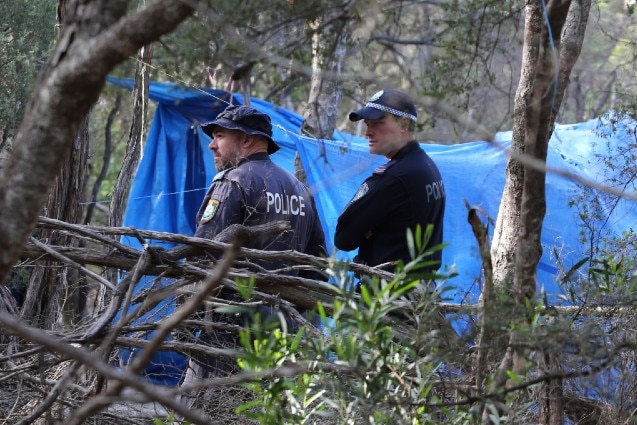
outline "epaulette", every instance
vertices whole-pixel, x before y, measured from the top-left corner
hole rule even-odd
[[[387,165],[386,164],[384,165],[379,166],[374,169],[373,174],[382,175],[386,170],[387,169]]]
[[[234,168],[229,168],[217,173],[214,177],[212,181],[214,182],[219,180],[223,179],[226,173],[233,169]]]

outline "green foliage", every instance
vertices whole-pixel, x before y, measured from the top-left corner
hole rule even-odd
[[[580,242],[587,250],[587,257],[578,261],[564,273],[563,281],[571,295],[570,302],[580,305],[584,302],[594,300],[607,302],[612,299],[619,300],[629,295],[631,290],[630,283],[632,275],[636,269],[632,258],[637,250],[637,235],[632,228],[627,230],[620,235],[615,234],[612,224],[613,220],[618,220],[618,215],[627,201],[614,194],[584,186],[579,186],[579,192],[573,194],[569,204],[576,212],[579,219],[579,228]],[[628,135],[637,131],[627,119],[626,113],[610,113],[603,118],[608,125],[602,127],[598,135],[607,138],[606,151],[602,154],[598,154],[594,166],[598,169],[600,182],[610,187],[618,188],[626,192],[634,191],[637,178],[633,165],[637,159],[636,152],[637,142],[626,141],[619,145],[614,137],[619,130]],[[555,256],[561,261],[559,253],[555,251]]]
[[[335,263],[328,272],[343,279],[337,283],[341,290],[331,306],[319,304],[317,310],[323,324],[322,333],[310,335],[304,328],[293,334],[286,333],[284,322],[264,322],[260,315],[255,314],[251,327],[241,333],[241,344],[246,352],[239,358],[239,366],[245,371],[284,371],[286,366],[302,368],[289,376],[270,376],[247,385],[255,394],[255,399],[238,409],[243,414],[264,424],[352,423],[387,424],[435,424],[446,418],[449,423],[469,423],[474,416],[465,408],[450,408],[438,404],[449,395],[436,385],[447,372],[445,365],[447,341],[440,328],[440,312],[434,303],[439,295],[419,290],[422,282],[408,278],[410,270],[419,268],[417,260],[401,269],[395,280],[365,279],[356,293],[356,283],[343,264]],[[411,238],[419,257],[425,254],[423,239],[427,233],[417,232]]]
[[[419,403],[438,399],[431,393],[442,361],[436,356],[435,339],[419,338],[409,342],[404,335],[398,335],[395,330],[403,320],[408,320],[410,313],[403,315],[395,303],[411,291],[418,283],[397,281],[385,282],[374,280],[361,287],[361,299],[355,300],[351,292],[344,291],[334,302],[332,314],[329,319],[323,306],[318,309],[326,328],[321,338],[302,338],[303,330],[291,337],[279,328],[269,327],[257,319],[250,329],[242,333],[241,340],[245,352],[238,363],[243,370],[257,371],[292,364],[316,364],[316,369],[311,368],[295,377],[279,377],[249,384],[256,396],[255,400],[241,407],[240,411],[263,424],[278,424],[309,423],[317,417],[331,418],[339,423],[361,419],[368,423],[382,424],[407,423],[434,423],[432,414]],[[321,366],[331,364],[336,370],[321,372]],[[422,313],[421,319],[434,313],[432,309]],[[435,332],[430,329],[425,333],[431,337]],[[430,305],[430,298],[423,303]]]
[[[265,98],[279,91],[278,86],[284,87],[290,84],[289,78],[299,78],[296,74],[287,71],[267,58],[273,56],[288,57],[298,65],[309,66],[312,61],[310,35],[306,33],[306,23],[320,15],[333,3],[322,1],[305,1],[292,4],[285,0],[267,0],[234,2],[211,0],[208,9],[202,11],[167,37],[156,47],[154,65],[163,71],[155,78],[197,86],[210,86],[213,75],[218,89],[225,89],[232,73],[238,66],[252,61],[256,62],[251,71],[251,76],[254,82],[251,87],[253,96]],[[240,91],[242,87],[235,87],[235,91]]]
[[[637,236],[632,228],[619,235],[614,234],[613,221],[622,219],[622,209],[628,201],[614,194],[582,186],[580,191],[574,194],[570,204],[575,210],[580,221],[580,241],[588,251],[586,258],[578,259],[573,266],[565,266],[562,281],[566,292],[565,301],[580,308],[566,324],[576,331],[560,330],[560,344],[555,344],[553,350],[573,355],[563,355],[563,364],[574,369],[599,368],[600,373],[591,373],[591,377],[568,381],[568,386],[575,394],[597,394],[607,405],[608,422],[600,419],[598,423],[623,423],[627,416],[623,406],[634,402],[634,397],[625,393],[622,389],[635,387],[634,344],[624,353],[625,341],[634,341],[637,330],[634,325],[635,306],[637,289],[635,254],[637,250]],[[634,113],[612,112],[603,118],[612,130],[600,135],[609,137],[605,152],[598,157],[592,168],[598,171],[597,182],[628,192],[634,192],[636,175],[634,171],[635,151],[634,141],[619,145],[614,137],[616,130],[621,130],[628,134],[634,134],[636,128],[627,127],[627,117]],[[565,264],[567,257],[555,252],[555,256]],[[611,383],[601,378],[607,374],[612,376]]]
[[[0,99],[0,148],[4,150],[6,141],[12,139],[22,118],[27,103],[38,73],[46,60],[55,40],[56,9],[56,2],[45,0],[2,0],[0,4],[0,15],[2,19],[0,35]]]
[[[508,84],[509,74],[500,70],[496,73],[491,67],[494,61],[509,61],[513,46],[522,46],[522,41],[519,29],[522,13],[522,5],[516,1],[471,0],[461,1],[441,2],[439,11],[429,17],[431,32],[430,37],[434,40],[431,58],[421,77],[422,86],[426,88],[423,94],[439,99],[444,99],[463,111],[476,107],[472,102],[471,95],[478,96],[488,87],[499,90]]]

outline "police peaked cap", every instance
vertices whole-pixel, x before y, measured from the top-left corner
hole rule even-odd
[[[202,129],[204,133],[211,137],[214,129],[217,126],[231,130],[237,130],[249,135],[260,135],[268,139],[268,154],[273,154],[281,148],[272,140],[272,129],[271,120],[268,115],[248,106],[238,105],[231,105],[218,115],[214,121],[202,124]]]
[[[358,121],[364,119],[376,120],[382,118],[388,114],[392,114],[401,117],[405,117],[413,121],[417,121],[417,114],[415,105],[411,98],[405,93],[399,90],[391,89],[386,89],[376,93],[369,99],[364,107],[350,113],[348,118],[352,121]]]

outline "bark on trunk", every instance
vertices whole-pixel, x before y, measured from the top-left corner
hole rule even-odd
[[[301,130],[304,135],[320,139],[330,139],[334,131],[342,98],[341,85],[339,78],[343,71],[342,66],[347,54],[347,42],[349,37],[343,25],[333,30],[333,32],[325,33],[323,28],[323,20],[316,20],[309,24],[313,33],[313,53],[311,82],[309,98],[303,114],[303,122]]]
[[[347,43],[349,39],[349,31],[346,31],[346,21],[341,21],[342,25],[332,26],[334,25],[324,26],[324,22],[331,17],[324,17],[308,23],[313,33],[313,53],[311,82],[309,99],[303,113],[303,123],[301,127],[301,133],[309,137],[320,139],[331,139],[335,128],[342,98],[340,78],[343,64],[347,54]],[[297,154],[297,159],[295,163],[295,174],[302,182],[306,180]],[[325,28],[331,28],[329,32],[325,33]]]
[[[47,267],[45,263],[34,269],[31,275],[22,311],[22,317],[31,322],[43,319],[45,328],[49,328],[58,321],[65,322],[75,319],[80,300],[78,295],[80,294],[79,285],[81,285],[79,275],[73,270],[65,268],[60,269]],[[82,122],[60,171],[56,177],[43,212],[45,216],[70,223],[78,223],[81,216],[81,203],[85,187],[89,148],[88,115]],[[39,235],[40,239],[48,240],[55,245],[67,245],[72,241],[64,235],[45,231]],[[62,21],[65,14],[61,13],[57,15],[59,28],[63,29],[66,22]],[[66,0],[59,0],[57,10],[66,11]]]
[[[131,127],[124,160],[114,188],[109,209],[109,226],[120,226],[122,222],[126,198],[131,180],[136,170],[142,155],[142,146],[145,136],[148,100],[148,92],[150,81],[150,64],[152,60],[152,45],[142,47],[138,55],[138,63],[135,74],[135,82],[133,94],[134,104],[133,114]]]
[[[109,72],[141,47],[155,41],[162,35],[170,32],[180,23],[194,12],[192,7],[180,1],[170,0],[157,0],[125,17],[128,1],[99,0],[101,1],[71,1],[64,10],[65,22],[58,44],[39,79],[16,137],[15,149],[0,180],[0,202],[4,207],[0,213],[0,234],[4,235],[0,240],[0,282],[4,282],[11,267],[15,264],[28,237],[35,226],[39,214],[47,199],[51,184],[70,148],[72,140],[101,91]]]
[[[580,53],[590,8],[590,1],[561,1],[553,0],[546,3],[531,1],[526,2],[526,14],[522,72],[515,100],[513,138],[506,173],[506,181],[493,239],[492,250],[494,284],[507,288],[518,308],[511,320],[514,325],[509,328],[524,328],[529,322],[531,312],[524,308],[525,302],[534,298],[536,291],[536,270],[542,253],[541,232],[546,209],[545,186],[545,169],[537,164],[545,164],[550,139],[571,71]],[[509,347],[502,363],[510,366],[514,375],[523,376],[526,372],[527,354],[517,342],[517,337],[512,332]],[[549,404],[550,418],[563,417],[563,406],[551,398],[543,398],[540,403]],[[485,414],[483,423],[492,423]]]
[[[35,268],[30,278],[29,283],[22,310],[22,317],[31,322],[36,322],[40,318],[44,320],[44,326],[48,329],[53,323],[73,321],[82,313],[79,309],[81,301],[79,296],[81,283],[80,277],[74,270],[66,268],[59,269],[49,267],[45,263],[39,267]],[[84,121],[73,143],[72,148],[57,177],[48,198],[47,204],[44,211],[45,216],[75,224],[81,222],[82,212],[81,203],[84,194],[89,147],[88,116]],[[72,240],[63,234],[45,231],[40,233],[38,237],[54,245],[65,246],[76,246]]]

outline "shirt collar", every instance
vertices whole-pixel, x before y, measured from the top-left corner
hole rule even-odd
[[[413,140],[409,142],[404,146],[392,157],[391,161],[398,160],[402,158],[412,151],[418,148],[419,147],[419,143],[417,141]]]

